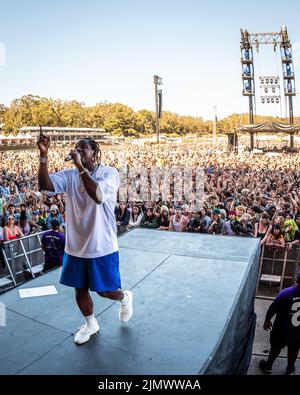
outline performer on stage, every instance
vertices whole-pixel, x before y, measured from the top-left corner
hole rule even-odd
[[[74,343],[81,344],[87,342],[91,336],[99,331],[99,326],[93,312],[93,303],[89,290],[96,292],[103,297],[119,301],[120,305],[119,318],[121,322],[127,322],[133,315],[133,295],[131,291],[122,291],[119,269],[119,258],[115,215],[116,197],[119,186],[119,173],[114,167],[100,165],[101,153],[99,144],[90,138],[81,139],[76,144],[74,150],[70,151],[69,158],[73,160],[76,169],[66,169],[53,174],[48,174],[48,151],[50,147],[50,140],[41,130],[37,143],[40,153],[40,161],[38,173],[38,180],[40,189],[54,193],[66,193],[67,198],[66,207],[66,246],[60,283],[75,288],[76,301],[87,323],[75,334]]]

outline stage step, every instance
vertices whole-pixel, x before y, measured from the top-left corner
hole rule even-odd
[[[280,285],[281,280],[281,276],[265,274],[264,274],[262,275],[261,276],[260,281],[276,283],[279,283]]]

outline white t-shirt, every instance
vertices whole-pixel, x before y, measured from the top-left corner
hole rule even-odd
[[[50,178],[53,184],[56,193],[66,193],[67,198],[66,203],[66,244],[65,251],[69,254],[73,256],[85,258],[92,258],[101,257],[112,253],[118,251],[117,234],[116,222],[114,213],[119,185],[119,174],[116,168],[100,165],[95,173],[91,176],[99,184],[102,195],[102,202],[98,204],[93,201],[89,196],[86,191],[80,192],[81,178],[77,169],[63,170],[59,172],[50,174]]]

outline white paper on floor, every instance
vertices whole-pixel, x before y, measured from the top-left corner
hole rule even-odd
[[[31,288],[21,289],[19,291],[20,297],[23,298],[34,297],[51,295],[58,294],[57,290],[56,290],[55,286],[51,285],[52,286],[47,286]]]

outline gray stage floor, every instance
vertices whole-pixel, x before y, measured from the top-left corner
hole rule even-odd
[[[84,345],[76,346],[73,342],[73,334],[84,321],[75,303],[73,289],[58,284],[60,269],[54,271],[29,282],[20,288],[28,288],[54,284],[58,291],[57,295],[23,299],[19,298],[19,287],[0,296],[0,302],[7,306],[7,325],[0,328],[0,374],[70,374],[74,375],[87,374],[109,375],[142,374],[197,374],[202,372],[205,365],[214,352],[218,340],[224,332],[235,301],[259,248],[259,242],[255,239],[220,237],[190,234],[183,234],[137,229],[119,238],[120,252],[120,266],[123,289],[132,289],[134,293],[134,316],[128,324],[121,324],[118,320],[118,304],[93,295],[96,316],[100,325],[100,332]]]

